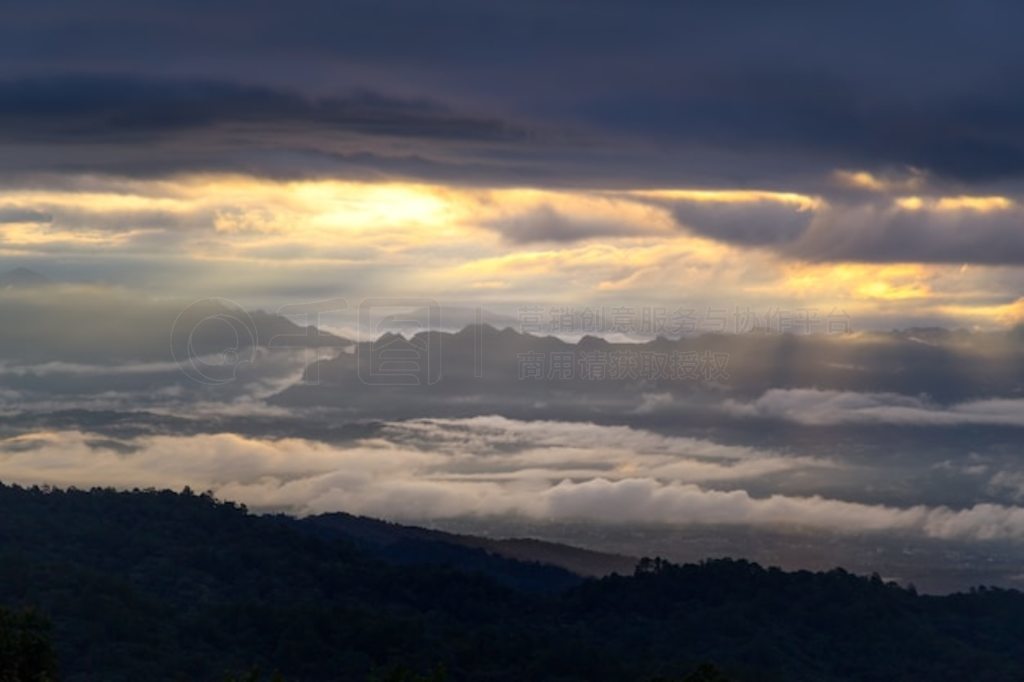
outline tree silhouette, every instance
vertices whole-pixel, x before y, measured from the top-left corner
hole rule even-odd
[[[57,668],[56,657],[51,643],[50,628],[48,621],[34,610],[27,610],[15,612],[0,608],[0,682],[51,682],[57,678]]]

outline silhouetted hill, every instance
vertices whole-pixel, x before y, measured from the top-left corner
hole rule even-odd
[[[493,553],[512,559],[549,564],[561,567],[582,576],[595,577],[603,577],[614,573],[631,574],[637,563],[637,558],[624,555],[589,550],[571,546],[528,538],[493,539],[462,535],[457,536],[462,543],[471,547],[481,547]]]
[[[806,389],[927,395],[940,403],[999,396],[1017,396],[1024,382],[1024,351],[1019,332],[974,332],[925,329],[863,334],[807,334],[785,333],[705,334],[674,339],[659,337],[647,342],[615,343],[590,335],[573,343],[551,336],[539,336],[483,325],[471,325],[456,333],[432,331],[405,337],[393,333],[356,345],[355,351],[317,362],[306,371],[306,382],[290,387],[273,398],[274,403],[290,406],[336,406],[377,417],[503,415],[570,419],[586,405],[589,417],[596,413],[623,414],[645,408],[645,395],[692,396],[712,387],[715,395],[752,400],[770,389]]]
[[[465,567],[471,562],[479,564],[484,556],[514,559],[514,563],[499,561],[494,565],[504,571],[520,562],[556,566],[580,576],[600,577],[614,573],[631,574],[639,559],[622,555],[593,551],[560,544],[531,539],[495,539],[426,529],[341,513],[332,513],[305,518],[302,523],[359,544],[382,558],[407,562],[421,562],[433,556],[458,558],[460,566]],[[547,585],[565,585],[576,581],[550,580]]]
[[[54,284],[51,279],[42,274],[27,268],[21,267],[0,273],[0,290],[7,289],[21,289],[44,286]]]
[[[361,680],[398,666],[423,673],[442,667],[448,680],[646,681],[680,679],[702,661],[713,660],[734,680],[838,681],[1007,681],[1024,679],[1024,594],[990,588],[946,597],[923,596],[880,579],[858,577],[842,571],[789,573],[729,559],[682,566],[644,559],[633,574],[558,586],[565,572],[537,572],[530,590],[510,586],[506,578],[536,568],[458,546],[444,561],[382,561],[370,545],[380,546],[381,529],[362,523],[363,538],[351,543],[327,516],[307,522],[281,516],[254,516],[241,507],[185,492],[49,491],[0,486],[0,606],[36,605],[51,621],[63,680],[223,680],[228,671],[280,670],[285,680]],[[415,529],[398,530],[417,542]],[[547,590],[531,589],[548,579]]]
[[[0,356],[9,361],[26,362],[83,362],[112,365],[128,361],[185,363],[208,356],[223,356],[222,360],[247,361],[255,348],[318,348],[340,349],[351,345],[351,341],[308,326],[301,326],[282,315],[257,311],[247,311],[226,300],[208,299],[192,302],[148,299],[122,290],[103,287],[54,284],[46,286],[12,284],[5,287],[0,279],[0,319],[18,320],[18,324],[0,325]],[[27,274],[15,281],[32,280]]]
[[[453,566],[465,571],[483,574],[495,582],[504,586],[529,592],[556,592],[580,584],[581,576],[559,567],[553,562],[541,562],[528,557],[510,560],[482,545],[475,545],[456,535],[340,513],[333,513],[303,519],[296,523],[296,527],[312,532],[323,538],[345,542],[373,557],[393,564],[410,565]]]

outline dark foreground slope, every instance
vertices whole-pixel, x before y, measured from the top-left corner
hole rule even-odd
[[[385,562],[363,543],[350,542],[337,532],[325,534],[296,519],[249,515],[244,509],[200,496],[159,492],[48,492],[0,487],[0,604],[10,607],[33,605],[50,618],[63,680],[223,680],[228,672],[249,669],[280,670],[286,680],[364,680],[400,665],[424,673],[442,665],[449,680],[625,680],[678,679],[700,661],[713,660],[736,680],[1024,680],[1024,594],[989,589],[946,597],[929,597],[844,572],[786,573],[744,562],[718,561],[683,567],[647,561],[631,576],[582,581],[559,569],[482,557],[464,546],[449,554],[437,548],[423,552],[424,561]]]
[[[529,576],[521,574],[524,567],[521,562],[561,567],[578,576],[601,577],[615,573],[632,574],[638,560],[629,556],[595,551],[527,538],[497,539],[432,530],[341,513],[330,513],[306,518],[302,522],[307,528],[326,535],[336,535],[370,551],[380,558],[400,563],[451,562],[455,560],[461,568],[486,561],[494,570],[489,572],[496,577],[512,568],[516,569],[511,586],[528,584],[539,576],[536,567]],[[543,583],[534,583],[542,590],[565,586],[565,581],[550,580],[555,576],[548,575]],[[497,560],[497,556],[517,560],[512,562]]]

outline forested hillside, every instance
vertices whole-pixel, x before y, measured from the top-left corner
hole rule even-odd
[[[669,680],[713,678],[719,673],[693,670],[711,660],[733,680],[949,680],[996,681],[1024,679],[1024,595],[1014,591],[984,590],[945,597],[922,596],[876,578],[855,577],[843,571],[787,573],[741,561],[719,560],[683,567],[646,559],[632,575],[585,580],[555,567],[515,562],[473,548],[433,546],[427,538],[397,561],[376,555],[371,547],[290,517],[251,515],[242,507],[186,492],[49,491],[0,486],[0,604],[6,607],[0,635],[0,680],[24,679],[7,674],[16,651],[10,632],[29,632],[31,642],[52,640],[62,681],[223,680],[257,669],[289,680],[443,679],[448,680]],[[42,667],[49,665],[45,646],[29,650]],[[16,615],[31,606],[41,615]]]

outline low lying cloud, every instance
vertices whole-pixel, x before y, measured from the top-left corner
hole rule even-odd
[[[543,521],[588,521],[604,523],[721,524],[760,527],[797,526],[837,532],[901,532],[937,538],[986,539],[1024,539],[1024,508],[983,503],[961,510],[920,505],[904,507],[852,502],[815,495],[754,495],[737,485],[744,480],[838,466],[827,461],[693,439],[668,437],[628,428],[549,422],[519,422],[495,416],[464,420],[424,420],[388,424],[378,436],[339,446],[298,439],[259,440],[226,433],[185,437],[157,436],[116,443],[94,439],[79,432],[36,432],[0,441],[0,468],[4,482],[68,486],[203,488],[259,510],[283,510],[298,514],[343,511],[414,522],[470,516],[511,516]]]
[[[865,423],[922,426],[995,425],[1024,427],[1024,399],[993,399],[969,401],[946,406],[932,402],[927,397],[903,395],[892,393],[864,393],[810,389],[771,389],[752,402],[728,400],[723,403],[723,410],[735,416],[780,419],[806,425],[861,424]]]

